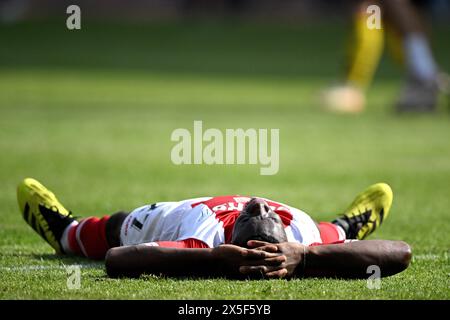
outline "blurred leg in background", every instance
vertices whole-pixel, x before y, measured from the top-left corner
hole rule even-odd
[[[421,1],[399,0],[393,1],[384,1],[383,6],[387,22],[394,32],[398,35],[403,53],[403,60],[405,71],[405,80],[395,109],[400,112],[431,112],[436,109],[441,79],[438,65],[434,57],[426,31],[425,24],[425,18],[422,14],[420,8],[425,9],[426,1]]]
[[[368,15],[366,11],[369,5],[375,3],[363,1],[358,4],[354,15],[353,32],[350,50],[347,60],[347,66],[343,84],[327,89],[322,95],[325,108],[330,111],[345,113],[357,113],[364,110],[366,103],[366,92],[371,84],[382,55],[385,45],[385,37],[395,60],[403,64],[405,68],[405,80],[396,105],[396,110],[400,112],[430,112],[435,110],[439,92],[448,93],[448,78],[444,73],[440,72],[429,43],[424,24],[424,18],[421,14],[418,5],[409,0],[378,1],[382,11],[383,27],[379,29],[368,29],[367,24]]]
[[[371,84],[383,52],[384,48],[384,26],[380,29],[369,29],[367,26],[367,9],[370,4],[380,4],[377,2],[357,1],[353,12],[352,33],[348,42],[348,47],[345,65],[345,74],[342,84],[327,89],[322,96],[324,105],[327,110],[335,112],[348,113],[358,113],[364,110],[366,103],[366,91]]]
[[[8,24],[17,22],[21,20],[25,17],[30,6],[30,0],[0,0],[0,22]]]

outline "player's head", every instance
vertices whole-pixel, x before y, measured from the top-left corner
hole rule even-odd
[[[258,198],[252,198],[246,205],[238,217],[235,223],[232,235],[232,244],[238,245],[246,248],[248,240],[259,240],[274,243],[286,242],[287,238],[283,224],[278,214],[273,211],[265,200]]]

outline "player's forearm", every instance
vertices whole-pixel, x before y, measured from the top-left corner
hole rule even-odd
[[[371,265],[375,265],[379,267],[381,272],[381,276],[387,276],[395,274],[402,271],[408,267],[411,257],[411,249],[407,243],[400,241],[372,240],[366,241],[359,241],[343,244],[327,245],[308,247],[306,251],[306,261],[305,270],[299,267],[299,273],[304,272],[304,276],[328,276],[348,278],[367,278],[367,268]]]
[[[162,274],[176,276],[201,275],[214,274],[217,265],[215,256],[213,254],[212,249],[189,249],[167,248],[155,246],[137,245],[136,246],[122,247],[114,248],[108,251],[105,262],[106,270],[109,276],[114,277],[126,276],[127,277],[135,277],[144,273],[153,274]]]

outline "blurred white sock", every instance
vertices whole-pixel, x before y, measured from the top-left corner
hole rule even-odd
[[[73,221],[70,225],[67,226],[63,233],[60,241],[63,249],[66,254],[73,254],[73,253],[70,247],[68,238],[70,229],[77,225],[78,225],[78,223],[77,221]]]
[[[338,225],[336,225],[336,228],[338,232],[339,236],[339,240],[346,240],[346,234],[343,228]]]
[[[407,68],[411,75],[419,80],[427,82],[430,81],[434,81],[437,73],[437,66],[433,56],[428,42],[426,38],[423,34],[417,33],[413,33],[406,36],[404,40],[404,46],[406,62]]]

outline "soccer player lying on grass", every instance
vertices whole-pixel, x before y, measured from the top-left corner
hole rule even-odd
[[[121,212],[101,218],[91,217],[77,221],[67,209],[63,207],[54,195],[35,179],[27,178],[18,187],[18,204],[26,222],[60,254],[77,255],[95,259],[104,259],[108,276],[117,277],[123,276],[136,277],[142,274],[160,274],[172,276],[257,277],[271,278],[316,277],[367,278],[367,266],[378,265],[382,276],[393,275],[407,268],[412,257],[409,245],[401,241],[375,240],[363,240],[377,228],[387,216],[392,202],[392,191],[388,185],[381,183],[373,185],[359,195],[345,212],[331,223],[327,222],[315,223],[305,212],[284,204],[262,198],[239,196],[206,197],[175,202],[160,202],[138,208],[128,214]]]

